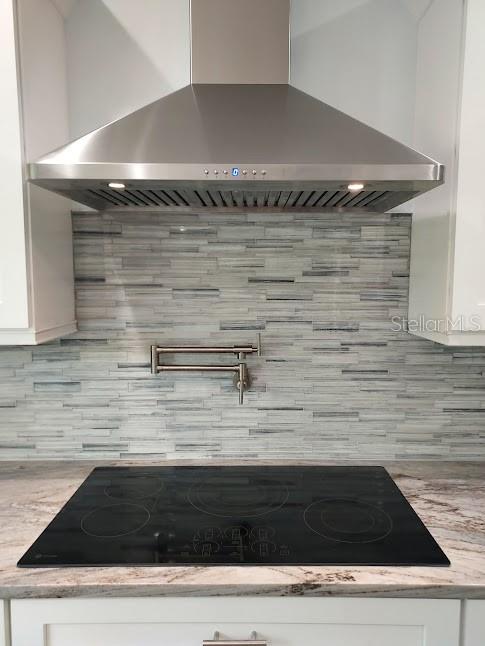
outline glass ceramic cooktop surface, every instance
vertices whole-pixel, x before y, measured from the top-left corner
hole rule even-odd
[[[148,467],[96,467],[76,492],[17,564],[22,567],[68,566],[277,564],[292,565],[348,564],[357,565],[450,565],[447,558],[383,467],[297,466]]]

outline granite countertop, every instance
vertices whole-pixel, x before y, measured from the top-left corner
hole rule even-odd
[[[18,569],[16,562],[76,489],[94,466],[117,464],[112,462],[34,462],[0,462],[0,520],[2,528],[0,551],[0,599],[28,597],[74,597],[167,596],[266,595],[283,596],[294,595],[455,598],[485,598],[485,463],[425,462],[382,462],[448,556],[452,567],[256,566],[230,566],[75,568]],[[179,461],[175,464],[200,464],[204,462]],[[211,461],[211,465],[232,463]],[[271,464],[292,464],[274,460]],[[320,464],[306,461],[298,464]]]

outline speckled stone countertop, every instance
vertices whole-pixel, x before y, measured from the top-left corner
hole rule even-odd
[[[138,567],[17,569],[16,562],[81,483],[93,467],[114,462],[36,462],[0,462],[0,521],[2,529],[0,549],[0,599],[28,597],[72,597],[167,596],[267,595],[280,596],[295,595],[452,598],[485,598],[485,463],[421,462],[383,463],[450,559],[452,567],[337,567],[333,566],[315,567],[284,566],[232,567]],[[211,465],[232,463],[211,461]],[[176,464],[196,464],[187,460]],[[274,461],[270,463],[287,464],[291,462]]]

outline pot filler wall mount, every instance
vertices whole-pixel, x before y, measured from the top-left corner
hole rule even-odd
[[[31,182],[98,210],[191,210],[229,208],[233,209],[292,210],[384,212],[443,183],[444,169],[442,165],[301,91],[289,85],[289,0],[191,0],[191,84],[60,148],[29,165],[28,176]]]
[[[246,362],[246,355],[256,353],[258,357],[262,357],[261,334],[258,334],[257,345],[242,344],[229,346],[169,346],[151,345],[151,373],[157,375],[164,372],[233,372],[233,383],[239,394],[239,404],[243,405],[244,392],[249,389],[251,382],[249,371]],[[233,364],[169,364],[161,362],[161,357],[170,354],[181,354],[231,354],[237,356],[237,363]]]

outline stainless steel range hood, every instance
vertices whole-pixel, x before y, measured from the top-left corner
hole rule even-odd
[[[196,82],[73,142],[29,165],[29,179],[34,183],[96,209],[162,209],[218,208],[323,209],[385,211],[442,183],[444,169],[442,165],[287,84],[289,0],[192,0],[192,79]]]

